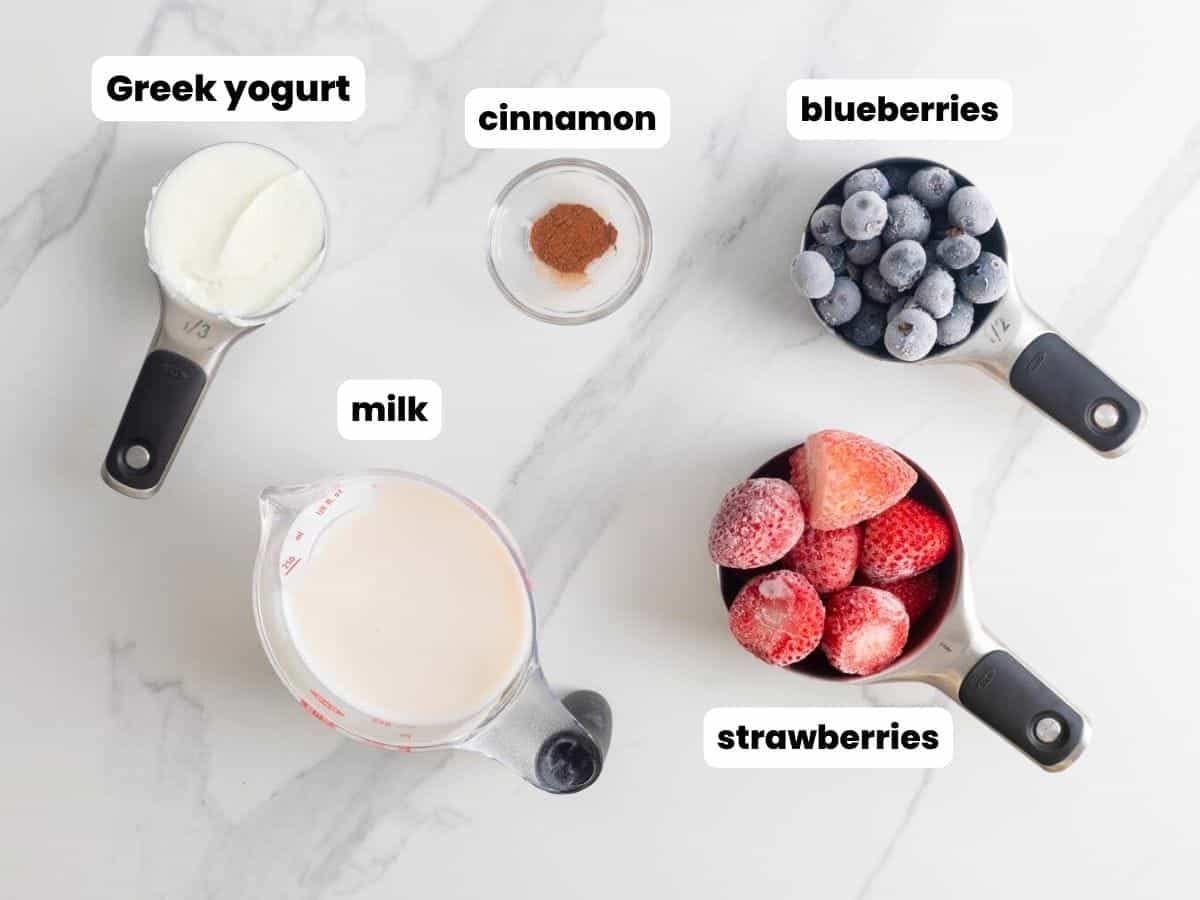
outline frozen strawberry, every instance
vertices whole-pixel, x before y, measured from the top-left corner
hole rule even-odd
[[[936,572],[931,570],[915,576],[881,586],[899,599],[906,609],[911,623],[915,623],[929,608],[936,597],[939,583]]]
[[[909,618],[901,601],[887,590],[865,586],[854,586],[833,594],[828,600],[822,646],[831,665],[839,671],[854,675],[869,675],[884,669],[900,656],[908,639]]]
[[[807,453],[803,444],[792,452],[789,458],[790,482],[799,495],[806,510],[809,508],[811,497],[808,479],[807,464]]]
[[[851,584],[858,567],[861,547],[861,534],[858,526],[851,526],[847,528],[825,531],[808,528],[797,543],[788,553],[784,560],[787,566],[805,577],[820,594],[826,594],[846,587]]]
[[[807,480],[811,495],[807,506],[810,523],[815,529],[828,530],[847,527],[877,515],[904,497],[916,482],[916,472],[894,451],[862,436],[842,431],[826,430],[811,435],[806,442]]]
[[[905,498],[864,525],[863,545],[860,565],[862,574],[866,581],[876,584],[887,584],[927,571],[942,561],[949,552],[952,540],[949,524],[940,514],[911,498]]]
[[[729,610],[729,624],[732,634],[743,647],[759,658],[774,665],[787,666],[804,659],[820,644],[825,624],[825,611],[818,594],[805,578],[788,570],[779,570],[755,576],[742,587]]]
[[[806,521],[799,495],[787,481],[773,478],[753,478],[738,484],[726,494],[712,522],[709,537],[709,550],[711,558],[720,565],[740,569],[750,569],[776,562],[783,557],[801,536]]]

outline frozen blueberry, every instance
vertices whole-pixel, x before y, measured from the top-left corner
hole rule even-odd
[[[873,192],[884,198],[888,197],[891,192],[891,187],[883,172],[876,168],[865,168],[855,172],[846,178],[843,184],[843,197],[847,199],[854,194],[864,190]]]
[[[791,274],[793,282],[802,295],[808,299],[815,299],[827,295],[833,287],[835,276],[832,268],[823,256],[814,251],[803,251],[793,258],[791,266]]]
[[[851,240],[866,241],[881,234],[888,220],[888,204],[878,193],[863,190],[857,192],[847,199],[841,209],[841,229]]]
[[[921,243],[928,239],[931,229],[931,219],[929,211],[915,198],[905,193],[891,197],[886,201],[888,216],[887,222],[882,234],[883,243],[888,246],[902,240],[913,240]]]
[[[900,311],[907,308],[918,308],[915,300],[911,294],[906,294],[898,298],[887,308],[885,316],[886,322],[891,322]]]
[[[984,251],[974,263],[958,273],[958,288],[964,298],[976,304],[989,304],[998,300],[1007,293],[1009,286],[1009,273],[1007,265],[1003,259],[993,253]]]
[[[846,240],[846,236],[841,227],[842,208],[835,204],[828,204],[819,208],[814,212],[810,221],[810,230],[815,240],[822,244],[833,246],[842,244]]]
[[[936,343],[940,346],[949,346],[959,343],[969,335],[973,324],[974,316],[974,305],[956,294],[949,314],[937,321],[937,336]]]
[[[907,308],[900,311],[886,327],[884,338],[885,347],[890,354],[900,360],[911,362],[924,358],[934,346],[937,336],[937,325],[934,319],[925,311],[915,308]]]
[[[907,185],[912,173],[912,169],[908,167],[895,165],[881,167],[881,171],[887,180],[890,186],[890,194],[899,194],[904,193],[907,189]]]
[[[957,188],[956,180],[948,169],[938,166],[930,166],[917,170],[909,180],[907,186],[907,191],[930,210],[939,209],[947,205],[951,196]]]
[[[916,240],[906,239],[897,242],[884,251],[879,262],[879,272],[883,279],[889,284],[901,291],[907,290],[915,284],[922,274],[926,264],[925,250]]]
[[[896,300],[899,295],[899,291],[882,278],[878,265],[873,265],[863,271],[861,282],[861,286],[868,299],[881,304],[889,304]]]
[[[955,297],[955,281],[949,272],[939,266],[929,266],[920,280],[913,294],[916,304],[936,319],[940,319],[950,312]]]
[[[957,232],[949,235],[937,243],[936,258],[949,269],[956,270],[964,268],[977,260],[981,251],[981,245],[977,238],[963,232]]]
[[[948,212],[950,223],[970,235],[977,236],[984,234],[995,225],[997,217],[992,204],[981,190],[974,186],[965,186],[954,192],[949,201]]]
[[[840,275],[845,273],[846,256],[843,245],[827,245],[818,243],[814,243],[811,249],[825,258],[832,269],[835,275]]]
[[[870,347],[878,343],[882,337],[886,326],[885,311],[883,306],[873,303],[864,303],[852,320],[841,329],[840,333],[850,341],[860,347]]]
[[[851,241],[847,243],[845,250],[847,259],[854,264],[862,266],[869,265],[878,259],[882,250],[882,242],[877,236],[864,241]]]
[[[830,326],[838,326],[849,322],[859,311],[862,305],[862,299],[859,287],[849,278],[842,276],[836,278],[832,290],[826,295],[813,301],[818,314]]]

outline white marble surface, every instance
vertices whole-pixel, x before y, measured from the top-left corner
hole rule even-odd
[[[1138,2],[1106,16],[1094,5],[787,3],[483,2],[239,2],[75,3],[9,8],[0,42],[5,125],[0,167],[0,368],[5,414],[0,635],[6,721],[0,746],[0,896],[17,898],[310,898],[810,895],[831,898],[1081,896],[1157,898],[1189,894],[1197,851],[1196,571],[1195,246],[1200,229],[1200,120],[1191,97],[1200,69],[1187,5]],[[703,540],[721,492],[762,458],[826,425],[860,430],[901,448],[935,471],[957,506],[970,545],[983,618],[1093,718],[1094,744],[1069,773],[1047,776],[957,708],[957,758],[938,772],[710,771],[700,757],[700,721],[709,706],[942,702],[927,688],[814,686],[756,663],[728,638]],[[542,795],[479,756],[394,756],[341,741],[302,713],[274,678],[254,632],[248,595],[259,489],[371,465],[416,468],[496,507],[524,544],[538,588],[543,661],[555,682],[604,690],[618,715],[609,767],[595,788],[570,799]],[[786,267],[814,198],[847,166],[895,151],[941,156],[987,187],[1000,207],[1026,298],[1150,404],[1152,425],[1128,458],[1104,461],[979,374],[958,369],[899,369],[856,359],[818,331],[789,289]],[[230,353],[160,497],[136,503],[105,488],[96,473],[154,325],[157,301],[139,235],[149,188],[163,170],[199,144],[246,137],[274,145],[307,166],[332,207],[332,257],[307,298]],[[641,189],[657,230],[651,277],[621,314],[581,329],[554,328],[521,317],[493,289],[479,254],[490,200],[512,173],[546,154],[470,151],[461,137],[461,98],[476,85],[662,86],[674,99],[673,139],[665,150],[600,153]],[[100,125],[88,111],[88,67],[98,54],[355,53],[369,68],[369,115],[351,126]],[[1016,131],[1004,144],[798,145],[783,130],[783,92],[791,79],[810,76],[977,75],[1009,78],[1016,92]],[[347,443],[335,432],[333,393],[345,377],[434,377],[447,393],[446,431],[431,444]]]

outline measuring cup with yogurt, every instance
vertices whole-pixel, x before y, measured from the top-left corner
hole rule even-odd
[[[328,226],[323,200],[307,174],[288,158],[267,146],[233,141],[200,149],[167,173],[154,190],[146,215],[144,238],[150,267],[160,283],[161,319],[101,469],[104,481],[120,493],[139,498],[151,497],[159,488],[225,351],[239,338],[266,323],[299,296],[317,274],[325,256]]]
[[[549,688],[538,663],[531,586],[515,543],[500,523],[479,505],[432,480],[404,472],[372,471],[297,487],[267,489],[261,496],[262,534],[254,579],[254,611],[263,646],[280,679],[308,713],[351,738],[382,748],[412,751],[457,748],[477,751],[500,761],[539,788],[552,793],[574,793],[592,784],[600,774],[611,731],[611,714],[605,699],[593,691],[576,691],[559,701]]]

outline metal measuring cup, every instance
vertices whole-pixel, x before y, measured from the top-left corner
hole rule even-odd
[[[1008,262],[1010,273],[1008,293],[993,304],[975,306],[975,323],[971,333],[963,342],[947,347],[935,347],[927,357],[914,363],[897,360],[880,347],[861,348],[838,334],[839,340],[854,351],[902,365],[952,363],[972,365],[1012,388],[1103,456],[1116,457],[1127,451],[1147,420],[1145,406],[1066,341],[1053,327],[1026,304],[1018,291],[1004,233],[999,219],[990,231],[978,237],[984,251],[990,251]],[[959,172],[940,162],[916,157],[895,157],[862,164],[838,180],[821,198],[813,210],[830,203],[841,205],[844,179],[858,169],[899,167],[914,170],[931,165],[950,169],[960,187],[973,184]],[[837,334],[837,329],[825,323],[809,303],[815,317],[827,331]],[[811,240],[806,223],[801,249],[807,249]]]
[[[982,625],[977,615],[962,536],[949,502],[931,477],[910,459],[905,458],[919,475],[911,496],[942,514],[952,528],[953,546],[946,560],[938,568],[938,595],[929,609],[912,625],[907,646],[901,656],[888,667],[870,676],[851,676],[833,669],[819,649],[790,669],[806,677],[858,685],[882,682],[910,681],[931,684],[981,720],[1045,770],[1061,771],[1077,760],[1090,740],[1091,728],[1087,718],[1054,691]],[[727,609],[744,583],[764,570],[739,570],[720,567],[720,587]],[[769,460],[749,477],[789,478],[791,449]]]
[[[261,327],[287,308],[314,279],[323,262],[328,242],[328,215],[322,202],[324,240],[317,258],[296,283],[290,286],[278,303],[253,316],[235,316],[210,312],[195,305],[159,281],[160,315],[158,326],[100,470],[103,480],[116,491],[134,498],[149,498],[158,491],[202,400],[227,350],[240,338]],[[149,255],[149,235],[158,191],[186,161],[225,144],[215,144],[201,149],[167,172],[156,186],[146,212],[144,239]],[[271,148],[264,148],[290,162],[286,157]]]

